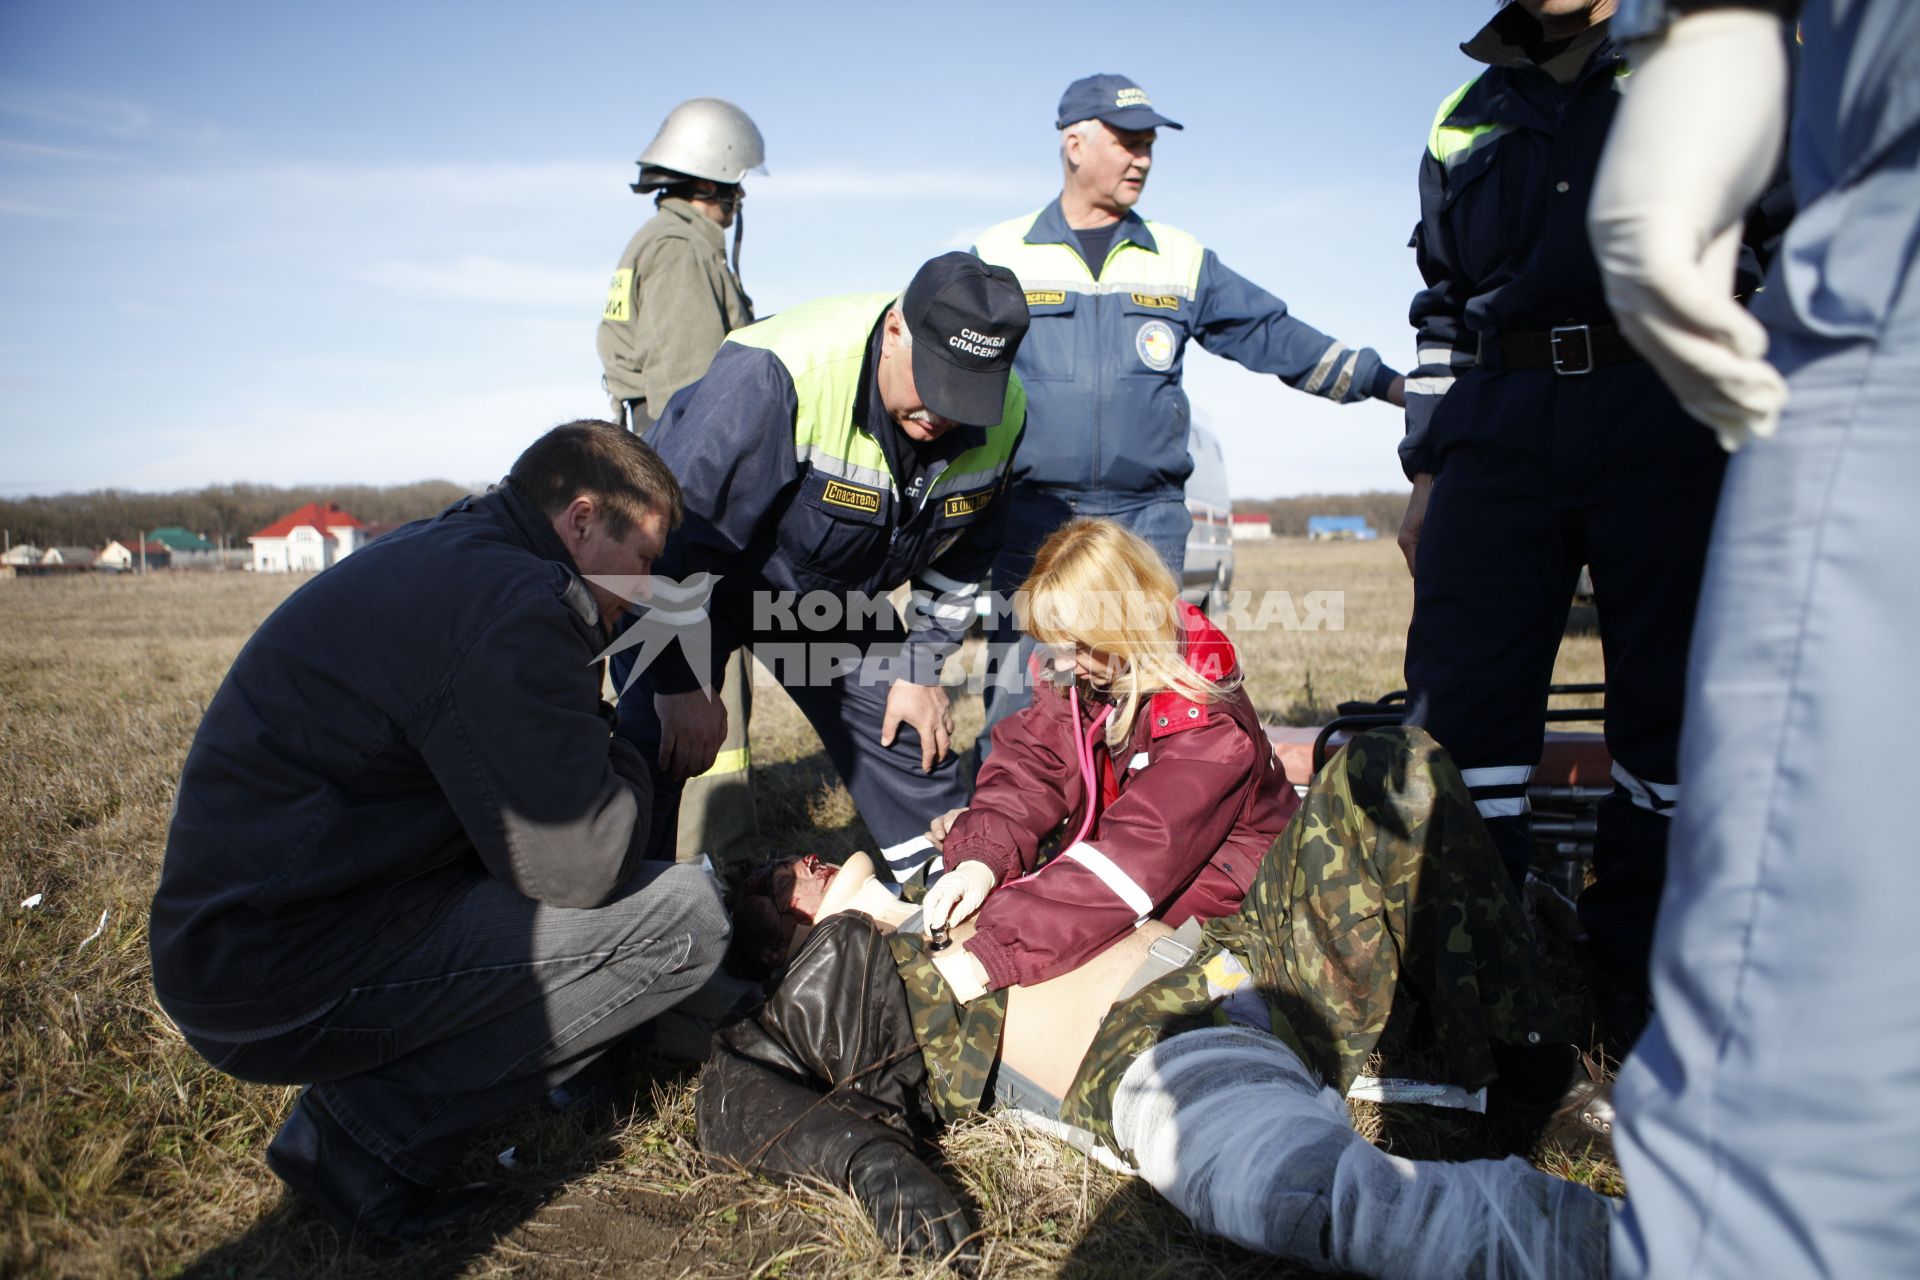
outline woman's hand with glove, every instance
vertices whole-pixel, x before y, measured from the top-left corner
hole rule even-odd
[[[1766,360],[1765,329],[1731,296],[1746,211],[1773,173],[1787,112],[1787,59],[1781,22],[1755,11],[1718,9],[1683,17],[1651,50],[1634,49],[1634,71],[1623,83],[1625,99],[1614,120],[1589,209],[1589,230],[1611,308],[1634,349],[1651,363],[1688,412],[1714,429],[1730,452],[1754,437],[1772,435],[1785,399],[1785,382]]]
[[[993,871],[980,861],[968,860],[948,869],[926,894],[922,903],[923,918],[927,932],[949,928],[969,918],[977,912],[996,883]]]

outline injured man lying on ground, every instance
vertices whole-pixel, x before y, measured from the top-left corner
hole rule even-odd
[[[1418,997],[1448,1082],[1481,1087],[1505,1114],[1574,1146],[1605,1130],[1605,1105],[1560,1028],[1524,923],[1473,803],[1451,762],[1421,729],[1389,729],[1361,735],[1320,772],[1235,913],[1173,933],[1152,920],[1071,974],[958,1002],[934,959],[966,934],[923,936],[912,908],[875,883],[863,855],[839,870],[806,858],[765,868],[736,911],[736,959],[789,959],[769,997],[752,1015],[719,1032],[699,1086],[698,1135],[703,1150],[769,1176],[820,1178],[852,1190],[896,1247],[963,1260],[974,1250],[960,1200],[919,1158],[939,1127],[997,1103],[1033,1115],[1041,1126],[1136,1172],[1202,1228],[1256,1250],[1328,1270],[1379,1276],[1603,1276],[1611,1201],[1514,1158],[1453,1163],[1402,1160],[1354,1133],[1342,1097],[1381,1035],[1397,989]]]

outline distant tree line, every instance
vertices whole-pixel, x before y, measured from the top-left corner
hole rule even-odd
[[[345,485],[280,487],[243,483],[168,493],[142,493],[114,489],[0,500],[0,527],[9,530],[12,544],[31,543],[43,547],[60,545],[98,547],[113,539],[127,540],[161,526],[179,526],[217,542],[224,537],[229,547],[246,548],[246,537],[309,502],[333,501],[366,524],[397,524],[434,514],[471,491],[468,487],[441,479],[394,486]]]
[[[1235,513],[1261,513],[1270,516],[1275,536],[1306,536],[1308,516],[1360,515],[1383,537],[1390,540],[1398,531],[1408,500],[1408,494],[1375,491],[1357,494],[1309,495],[1284,498],[1236,501],[1233,505]]]

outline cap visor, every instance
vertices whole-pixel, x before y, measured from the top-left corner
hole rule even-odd
[[[1160,128],[1183,129],[1182,125],[1165,117],[1148,107],[1129,107],[1108,112],[1097,117],[1115,128],[1136,131]]]
[[[921,400],[931,412],[958,424],[970,426],[992,426],[998,424],[1003,414],[1009,367],[1001,370],[975,371],[960,368],[929,348],[926,341],[916,340],[912,349],[912,366],[915,384]]]

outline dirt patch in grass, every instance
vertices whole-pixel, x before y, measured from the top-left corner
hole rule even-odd
[[[482,1229],[395,1255],[372,1255],[284,1196],[261,1156],[296,1091],[238,1083],[211,1070],[180,1040],[151,998],[145,924],[178,770],[205,705],[242,642],[300,579],[234,574],[0,582],[0,935],[0,1275],[71,1276],[114,1274],[307,1277],[864,1276],[937,1274],[886,1253],[849,1197],[824,1187],[781,1188],[708,1163],[692,1144],[692,1078],[686,1068],[637,1057],[615,1064],[616,1106],[561,1117],[535,1108],[475,1142],[464,1174],[505,1183],[506,1200]],[[1197,1233],[1152,1192],[1000,1117],[955,1129],[943,1145],[949,1173],[973,1206],[987,1276],[1286,1275],[1288,1270]],[[1241,549],[1238,588],[1288,591],[1302,624],[1259,627],[1261,600],[1229,619],[1256,703],[1270,719],[1317,718],[1324,707],[1397,689],[1411,588],[1391,545],[1280,543]],[[755,703],[756,807],[769,854],[813,851],[834,859],[872,843],[801,715],[780,690],[763,686]],[[1416,1109],[1356,1107],[1361,1125],[1404,1153],[1460,1158],[1486,1153],[1479,1123]],[[1562,679],[1598,679],[1598,642],[1571,639],[1561,658]],[[981,723],[978,695],[956,693],[960,745],[970,744]],[[1617,1191],[1611,1166],[1559,1165],[1553,1171]],[[1576,967],[1555,969],[1575,1020],[1585,1016]],[[1312,591],[1339,592],[1337,614],[1306,607]]]

